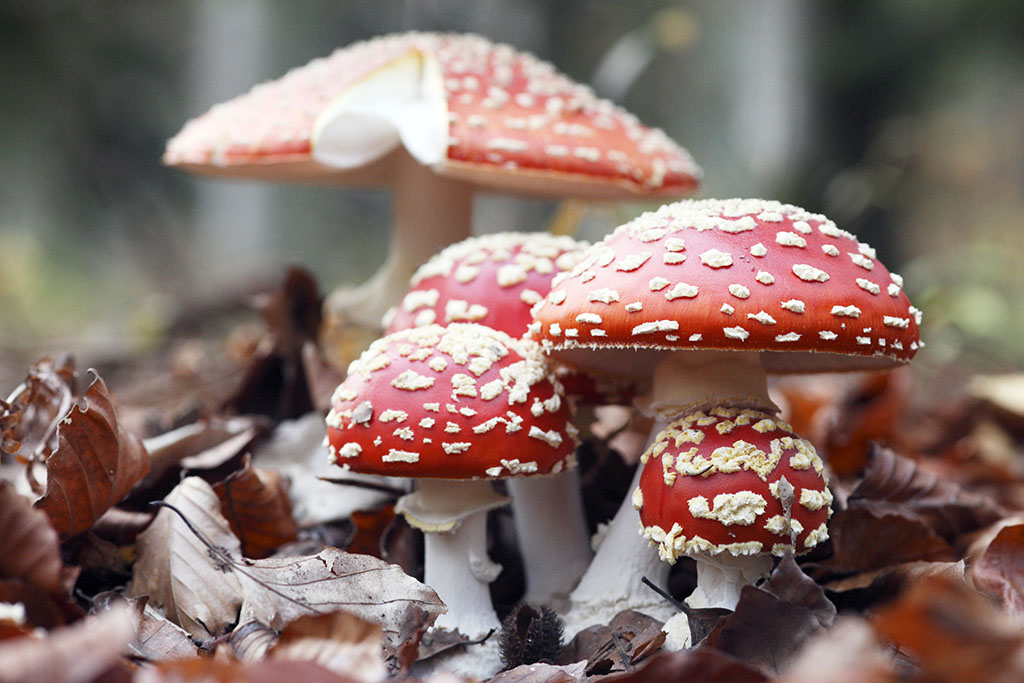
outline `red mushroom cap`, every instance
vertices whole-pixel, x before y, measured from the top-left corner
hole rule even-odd
[[[920,311],[913,307],[902,290],[902,279],[876,260],[875,251],[821,215],[771,200],[690,200],[668,205],[622,226],[591,248],[569,276],[555,281],[551,291],[536,311],[530,334],[548,349],[601,348],[694,349],[767,351],[762,360],[767,370],[800,372],[884,368],[909,361],[919,347]]]
[[[386,322],[387,333],[433,323],[474,322],[502,331],[514,337],[522,337],[531,321],[530,309],[548,293],[553,278],[560,272],[567,272],[578,262],[580,253],[590,244],[565,236],[557,236],[546,233],[524,233],[504,232],[469,238],[443,249],[417,270],[412,279],[409,291],[398,305],[389,312]]]
[[[327,421],[328,446],[333,460],[344,467],[363,473],[420,478],[468,479],[556,473],[573,464],[574,434],[569,407],[537,346],[480,325],[456,324],[444,328],[434,325],[397,332],[375,341],[349,368],[346,380],[336,389]]]
[[[672,422],[658,437],[642,457],[643,468],[640,483],[633,496],[634,507],[639,511],[644,536],[658,546],[662,559],[674,563],[678,556],[716,555],[725,552],[738,556],[770,552],[778,556],[793,548],[792,537],[796,537],[796,553],[805,552],[828,537],[827,526],[832,498],[820,459],[811,443],[796,436],[788,425],[769,414],[749,409],[714,408],[710,411],[691,414]],[[788,518],[783,503],[784,491],[783,476],[794,490]]]
[[[431,128],[397,132],[412,154],[437,172],[495,188],[545,195],[573,195],[609,198],[643,195],[679,195],[695,189],[701,172],[688,153],[660,131],[643,126],[633,116],[556,71],[548,62],[474,35],[404,33],[356,43],[292,71],[277,81],[263,84],[189,122],[168,144],[164,163],[203,173],[348,182],[382,182],[380,174],[348,174],[318,156],[318,136],[349,94],[362,87],[379,99],[388,97],[392,86],[398,110],[404,109],[401,98],[426,103],[429,116],[419,117]],[[372,157],[347,165],[351,168],[381,157],[399,144],[395,136],[376,129],[382,141]]]

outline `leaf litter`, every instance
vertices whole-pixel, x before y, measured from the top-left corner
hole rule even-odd
[[[416,577],[421,563],[418,533],[394,516],[395,481],[328,483],[316,477],[343,477],[326,463],[321,429],[329,391],[341,376],[317,349],[320,296],[310,276],[294,270],[262,303],[263,332],[179,341],[172,355],[127,360],[116,376],[117,399],[97,372],[82,394],[71,358],[37,362],[20,385],[0,394],[0,550],[0,680],[20,677],[53,680],[378,680],[397,673],[406,680],[466,681],[446,672],[411,675],[430,624],[444,606]],[[539,606],[514,608],[523,586],[506,510],[492,512],[492,555],[506,566],[492,587],[500,616],[513,616],[502,634],[511,655],[494,681],[748,681],[1017,680],[1024,660],[1024,421],[1024,385],[1017,375],[985,377],[962,386],[953,374],[924,377],[904,371],[891,376],[851,375],[825,389],[817,377],[796,377],[780,382],[790,421],[812,439],[834,471],[835,513],[830,523],[831,540],[804,557],[781,559],[766,582],[745,588],[736,610],[689,610],[681,601],[693,587],[693,567],[681,560],[672,571],[667,599],[689,618],[692,647],[671,652],[660,622],[629,611],[557,648],[556,627]],[[617,433],[592,432],[580,451],[591,530],[613,510],[631,468],[615,451]],[[183,349],[226,349],[222,360],[206,355],[206,364],[237,368],[210,376],[188,371],[188,389],[182,389]],[[403,570],[378,558],[400,559]]]

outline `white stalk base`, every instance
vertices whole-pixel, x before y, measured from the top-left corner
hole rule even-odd
[[[773,566],[772,556],[765,554],[742,556],[735,556],[725,553],[712,557],[697,557],[697,572],[698,584],[696,589],[685,601],[691,608],[722,608],[734,610],[739,601],[742,588],[747,585],[751,585],[768,574]]]
[[[531,604],[549,606],[557,610],[565,607],[569,594],[589,564],[592,557],[577,468],[559,474],[541,477],[512,478],[507,481],[508,491],[513,499],[513,516],[526,578],[526,591],[523,600]]]

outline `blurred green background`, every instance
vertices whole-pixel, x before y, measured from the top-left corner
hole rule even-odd
[[[707,174],[700,196],[759,196],[791,202],[824,213],[877,248],[883,262],[906,277],[908,294],[926,313],[924,367],[941,368],[960,358],[974,371],[997,372],[1024,366],[1024,42],[1024,2],[935,0],[700,2],[541,0],[306,0],[289,3],[267,0],[0,0],[0,357],[0,380],[10,387],[37,356],[67,348],[86,360],[152,349],[176,323],[275,284],[288,264],[301,264],[315,274],[324,290],[366,278],[384,258],[390,209],[387,192],[196,179],[160,166],[163,144],[192,116],[336,48],[377,34],[415,29],[475,32],[537,54],[664,131],[689,149]],[[477,232],[542,229],[559,208],[553,203],[488,196],[477,201]],[[593,240],[649,206],[633,205],[590,207],[577,233]]]

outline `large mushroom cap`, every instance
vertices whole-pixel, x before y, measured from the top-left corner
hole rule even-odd
[[[552,196],[574,195],[613,198],[640,195],[681,195],[695,188],[701,172],[688,153],[660,131],[643,126],[633,116],[556,71],[548,62],[474,35],[407,33],[390,35],[350,45],[218,106],[190,122],[168,143],[164,162],[195,172],[233,176],[366,184],[386,182],[388,154],[400,146],[437,173],[494,188]]]
[[[567,272],[578,262],[581,252],[590,244],[565,236],[557,236],[546,233],[526,233],[504,232],[469,238],[445,248],[420,267],[412,277],[410,289],[399,304],[389,312],[386,327],[389,332],[435,323],[444,325],[455,322],[476,322],[516,337],[522,337],[531,321],[530,310],[550,290],[551,282],[558,273]]]
[[[365,473],[420,478],[468,479],[556,473],[573,464],[574,434],[567,403],[562,400],[561,388],[536,345],[480,325],[458,323],[444,328],[436,325],[401,331],[377,340],[349,367],[347,379],[337,388],[327,421],[330,456],[341,466]]]
[[[564,352],[573,349],[700,349],[768,352],[761,357],[768,371],[801,372],[885,368],[909,361],[918,349],[920,313],[903,293],[902,278],[884,268],[872,249],[822,215],[773,201],[732,199],[684,201],[664,206],[622,226],[590,249],[569,275],[556,283],[536,312],[530,335],[548,348]]]
[[[662,559],[673,563],[680,555],[712,557],[723,553],[738,556],[766,553],[781,555],[796,543],[795,553],[802,553],[828,538],[827,525],[832,497],[827,487],[821,461],[812,444],[794,434],[788,425],[771,415],[751,409],[737,410],[722,407],[681,417],[662,431],[642,458],[645,467],[632,501],[640,516],[644,536],[658,546]],[[782,478],[793,488],[788,514],[784,504],[785,489]]]

